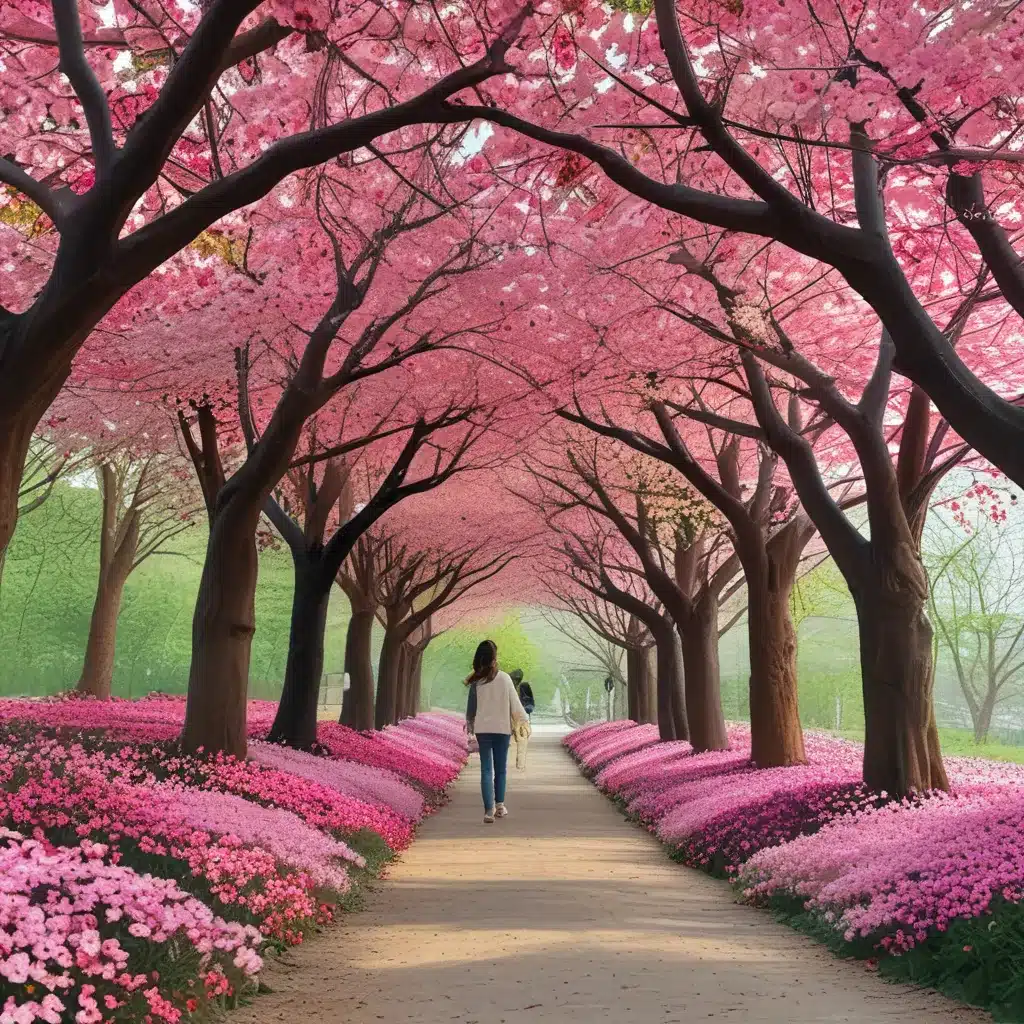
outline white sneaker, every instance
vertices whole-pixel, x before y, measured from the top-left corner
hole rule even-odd
[[[485,812],[484,818],[484,822],[489,824],[494,823],[495,819],[495,811],[489,810]]]
[[[503,803],[498,803],[496,807],[495,814],[496,818],[502,818],[508,815],[508,811]]]

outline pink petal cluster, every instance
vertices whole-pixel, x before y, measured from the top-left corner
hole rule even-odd
[[[344,893],[351,887],[350,879],[343,865],[345,861],[364,867],[366,861],[342,842],[302,821],[296,814],[276,807],[265,807],[234,795],[182,787],[167,788],[157,786],[149,791],[159,806],[158,813],[167,821],[181,820],[194,828],[202,829],[212,834],[240,840],[244,844],[264,848],[283,864],[307,874],[317,887]]]
[[[64,695],[53,699],[18,699],[0,700],[0,720],[34,721],[50,729],[71,729],[76,732],[98,730],[109,736],[144,742],[172,742],[180,733],[184,715],[184,702],[171,699],[151,698],[133,701],[114,698],[106,701]]]
[[[252,759],[243,761],[228,757],[205,759],[183,759],[178,773],[191,785],[221,790],[267,806],[293,812],[310,825],[343,836],[350,836],[364,830],[374,831],[384,839],[393,852],[406,848],[412,840],[412,821],[418,821],[422,812],[411,821],[380,802],[352,797],[315,779],[308,779],[302,774],[270,765],[261,759],[270,751],[287,751],[286,756],[300,752],[267,744],[254,744],[261,754],[252,753]],[[324,764],[327,769],[339,763],[332,759],[301,755]],[[360,857],[350,851],[344,858],[364,866]]]
[[[782,891],[804,899],[808,908],[817,911],[847,940],[870,938],[882,948],[897,953],[914,947],[934,931],[944,932],[953,920],[990,914],[998,902],[1017,903],[1024,900],[1024,795],[1017,789],[967,786],[953,796],[937,794],[913,804],[905,801],[842,815],[817,833],[760,853],[746,864],[739,879],[746,897],[763,902]]]
[[[318,729],[318,741],[325,747],[332,757],[356,761],[366,765],[400,773],[426,789],[428,798],[439,799],[461,770],[462,763],[447,759],[423,745],[405,738],[413,735],[401,725],[374,734],[360,733],[334,722],[323,722]],[[407,742],[397,742],[400,736]]]
[[[138,859],[155,872],[163,861],[178,862],[205,885],[222,915],[254,920],[265,934],[285,942],[301,941],[303,929],[331,919],[330,910],[319,900],[314,879],[300,869],[288,869],[275,852],[261,845],[250,845],[221,827],[216,833],[196,823],[201,813],[167,785],[136,785],[107,778],[79,748],[67,749],[50,740],[33,749],[0,749],[0,818],[24,830],[42,829],[54,842],[68,836],[112,845],[112,857]]]
[[[578,743],[569,748],[587,775],[594,775],[606,765],[624,755],[659,742],[658,726],[649,724],[641,725],[629,723],[633,728],[624,728],[590,729]],[[609,723],[617,726],[621,723]]]

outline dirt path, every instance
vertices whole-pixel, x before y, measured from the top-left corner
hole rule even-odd
[[[858,965],[839,961],[761,912],[735,905],[725,884],[671,863],[658,843],[631,825],[579,773],[552,734],[533,737],[526,776],[510,771],[509,819],[483,825],[475,757],[459,781],[451,805],[426,823],[416,843],[378,890],[368,896],[366,909],[273,967],[266,978],[274,991],[231,1017],[232,1024],[269,1024],[280,1021],[326,1024],[480,1024],[611,1021],[617,1024],[666,1024],[706,1020],[745,1022],[935,1022],[966,1024],[990,1019],[936,996],[887,984]]]

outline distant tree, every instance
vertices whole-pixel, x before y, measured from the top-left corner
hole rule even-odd
[[[182,506],[183,491],[168,461],[155,456],[139,458],[127,452],[106,454],[94,469],[102,498],[100,530],[99,575],[82,671],[77,687],[80,693],[103,699],[111,697],[115,658],[117,626],[125,585],[131,573],[150,557],[166,550],[169,543],[192,524],[193,512]]]
[[[947,522],[932,529],[933,545],[928,567],[931,577],[930,613],[936,629],[936,646],[947,650],[972,719],[975,742],[986,742],[996,706],[1021,694],[1024,680],[1024,565],[1019,548],[1019,540],[1006,525],[1001,525],[982,515],[966,537]]]

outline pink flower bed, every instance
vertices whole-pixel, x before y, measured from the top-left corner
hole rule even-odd
[[[459,774],[463,763],[448,760],[421,748],[392,742],[389,732],[368,734],[360,733],[334,722],[323,722],[318,729],[318,740],[328,751],[332,757],[355,761],[370,766],[397,772],[418,783],[437,799]]]
[[[936,795],[917,803],[900,802],[844,814],[814,834],[759,853],[745,865],[739,880],[744,895],[755,902],[765,902],[783,892],[803,899],[807,908],[820,914],[847,941],[867,937],[884,949],[898,953],[913,948],[934,932],[945,932],[954,920],[991,914],[994,902],[1020,903],[1024,894],[1024,790],[969,786],[954,796]]]
[[[589,736],[572,751],[585,772],[589,775],[595,774],[608,764],[622,756],[657,743],[659,738],[658,727],[654,725],[635,725],[630,729],[619,729],[603,731],[598,736]]]
[[[197,823],[199,812],[172,789],[158,786],[138,786],[109,778],[78,749],[65,749],[54,741],[45,741],[35,748],[0,749],[0,817],[25,832],[39,830],[54,842],[88,840],[110,846],[114,860],[134,860],[141,869],[158,873],[163,861],[185,885],[191,877],[200,883],[200,891],[214,899],[220,915],[257,924],[264,934],[284,942],[300,942],[304,928],[331,920],[331,911],[319,897],[314,880],[302,871],[286,869],[273,850],[251,845],[222,828],[219,835]]]
[[[333,722],[319,723],[318,740],[335,757],[377,768],[384,768],[427,789],[436,801],[459,773],[469,751],[458,716],[431,712],[376,733],[362,734]],[[102,731],[106,735],[138,742],[172,742],[179,735],[185,712],[184,696],[153,694],[141,700],[92,701],[71,697],[43,700],[0,700],[0,720],[32,720],[47,728],[80,731]],[[262,738],[269,731],[277,706],[270,701],[250,701],[247,710],[247,731],[252,738]]]
[[[861,782],[861,746],[810,731],[805,736],[808,765],[757,771],[749,761],[749,729],[730,726],[731,751],[694,755],[684,743],[650,743],[650,727],[616,723],[577,731],[565,743],[602,790],[620,801],[685,863],[735,877],[744,896],[754,902],[795,901],[827,924],[843,942],[865,941],[886,953],[906,952],[948,929],[953,922],[970,920],[1024,900],[1024,766],[950,756],[945,760],[955,795],[936,794],[894,804],[885,794],[868,794]]]
[[[28,700],[24,699],[0,700],[0,720],[32,721],[51,729],[67,728],[76,731],[98,730],[111,737],[141,742],[166,742],[175,740],[180,733],[184,715],[184,701],[171,698],[148,698],[137,701],[114,699],[107,701],[86,700],[74,696],[42,700]]]
[[[252,801],[293,812],[314,827],[338,834],[351,835],[366,830],[377,832],[394,852],[406,848],[412,840],[412,823],[387,806],[349,796],[318,781],[269,765],[258,757],[243,761],[220,757],[204,760],[182,758],[183,766],[177,770],[190,784],[220,789]],[[287,751],[292,755],[300,752],[267,744],[255,744],[266,757],[266,751]],[[327,758],[315,758],[329,767],[339,763]]]
[[[0,830],[0,1009],[4,1020],[60,1022],[139,1021],[179,1021],[205,1004],[254,978],[263,964],[257,952],[261,938],[255,929],[225,922],[169,880],[140,875],[129,868],[106,862],[107,847],[84,841],[77,847],[53,848],[8,830]],[[181,976],[182,959],[193,961],[193,984],[179,987],[163,979]]]
[[[637,727],[635,723],[628,721],[614,721],[612,722],[592,723],[584,726],[574,731],[566,737],[564,741],[565,745],[577,760],[583,761],[588,747],[601,741],[616,732]]]
[[[411,786],[401,780],[395,773],[349,761],[322,757],[272,744],[252,742],[249,751],[250,758],[256,762],[293,776],[303,778],[370,805],[376,804],[389,809],[409,823],[422,819],[425,809],[423,796]]]
[[[695,784],[703,788],[707,779],[725,777],[736,772],[744,772],[750,769],[749,753],[729,750],[695,755],[668,763],[658,773],[652,773],[651,785],[634,784],[628,792],[627,809],[629,814],[653,828],[671,811],[689,798]]]
[[[255,951],[264,937],[279,945],[301,942],[308,931],[333,919],[336,901],[352,887],[352,873],[367,866],[357,843],[380,859],[409,845],[415,825],[439,800],[466,760],[467,743],[458,717],[427,715],[368,736],[325,722],[323,748],[346,751],[345,759],[302,753],[254,741],[251,758],[188,756],[175,747],[186,708],[182,698],[153,695],[143,700],[101,702],[70,698],[0,701],[0,1024],[28,1021],[181,1021],[206,1017],[204,1005],[225,1005],[250,985],[262,962]],[[251,703],[249,731],[267,727],[273,704]]]

